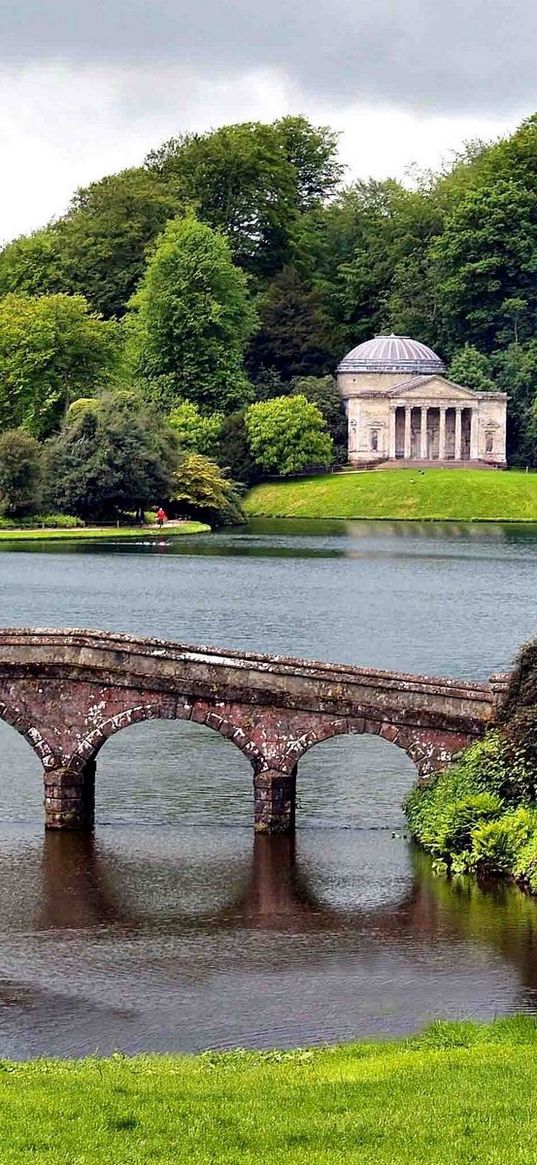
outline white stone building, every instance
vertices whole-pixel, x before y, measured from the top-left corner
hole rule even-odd
[[[450,466],[459,463],[504,466],[506,462],[506,394],[498,392],[476,392],[447,380],[442,360],[429,348],[410,338],[392,335],[376,338],[361,344],[347,355],[337,369],[338,386],[345,403],[348,420],[348,451],[350,464],[367,465],[392,461],[397,463],[434,462]]]

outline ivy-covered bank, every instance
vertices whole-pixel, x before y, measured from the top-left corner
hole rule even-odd
[[[514,879],[531,892],[537,894],[537,640],[523,648],[518,659],[498,727],[462,754],[459,760],[424,786],[415,788],[407,798],[405,809],[412,837],[441,864],[454,873],[473,873],[477,875],[495,875]]]

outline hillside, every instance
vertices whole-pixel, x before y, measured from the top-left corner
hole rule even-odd
[[[248,516],[319,518],[488,521],[537,521],[537,473],[488,471],[482,470],[439,470],[397,469],[330,474],[261,484],[253,488],[245,498],[244,509]]]

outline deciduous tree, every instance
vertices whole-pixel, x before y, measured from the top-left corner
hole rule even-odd
[[[58,429],[69,403],[81,395],[95,394],[110,378],[118,360],[119,340],[117,325],[103,321],[90,312],[84,297],[61,294],[35,297],[9,294],[0,300],[0,428],[22,427],[37,437],[46,437]]]
[[[310,468],[326,468],[333,462],[333,444],[320,410],[303,395],[294,395],[256,403],[249,408],[246,415],[246,426],[252,455],[258,467],[266,473],[285,476]]]
[[[132,511],[142,512],[149,505],[160,504],[170,495],[175,472],[179,463],[178,441],[172,430],[133,392],[121,391],[104,398],[97,409],[91,400],[86,407],[74,408],[66,420],[60,434],[46,445],[47,491],[51,507],[90,520],[94,520]]]
[[[253,395],[243,367],[243,350],[257,318],[248,294],[245,274],[233,265],[228,242],[209,227],[192,218],[170,222],[158,242],[140,290],[134,298],[129,325],[130,345],[138,370],[155,396],[168,411],[182,400],[190,400],[209,413],[217,411],[228,412],[244,404]]]
[[[189,453],[184,458],[179,469],[175,475],[170,500],[173,513],[207,522],[211,525],[236,524],[244,521],[240,505],[240,497],[235,483],[228,479],[215,462],[197,453]]]

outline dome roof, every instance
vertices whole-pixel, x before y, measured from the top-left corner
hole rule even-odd
[[[431,348],[413,339],[392,334],[388,336],[378,336],[357,346],[343,359],[338,368],[338,372],[372,372],[401,373],[411,375],[427,375],[435,373],[442,374],[445,370],[444,364]]]

